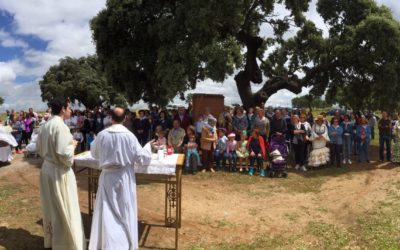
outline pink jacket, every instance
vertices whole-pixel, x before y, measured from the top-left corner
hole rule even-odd
[[[226,149],[228,154],[230,153],[228,152],[235,151],[236,151],[237,143],[237,141],[235,140],[233,141],[229,141],[228,140]]]

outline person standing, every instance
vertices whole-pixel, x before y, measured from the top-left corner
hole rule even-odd
[[[142,148],[135,135],[122,125],[125,118],[124,109],[117,107],[111,112],[112,122],[112,126],[100,132],[91,145],[91,152],[93,157],[99,161],[99,167],[102,171],[99,178],[99,184],[96,197],[96,202],[93,217],[89,247],[90,250],[107,249],[138,249],[138,232],[136,190],[136,182],[134,170],[134,164],[149,165],[151,160],[151,146],[149,142]]]
[[[237,107],[236,109],[236,113],[233,118],[233,126],[234,132],[237,136],[236,140],[240,140],[240,133],[244,130],[246,130],[247,132],[248,126],[248,121],[247,117],[244,113],[244,111],[243,107]]]
[[[258,114],[254,113],[254,109],[255,108],[251,107],[247,109],[246,115],[248,123],[248,127],[247,130],[249,134],[252,130],[253,129],[255,120],[257,115]],[[236,137],[239,138],[239,137],[240,136]],[[257,111],[257,108],[256,109]]]
[[[383,111],[382,113],[382,117],[379,121],[378,125],[379,131],[379,153],[380,161],[384,161],[384,144],[386,144],[386,157],[387,161],[391,161],[391,134],[392,126],[391,121],[388,117],[388,116],[387,112]]]
[[[393,128],[393,135],[394,143],[393,150],[392,161],[399,164],[400,162],[400,121],[398,120],[395,124]]]
[[[377,120],[374,114],[375,113],[371,113],[368,121],[368,125],[370,126],[371,132],[371,139],[374,140],[375,138],[375,127],[377,123]]]
[[[282,118],[282,114],[280,110],[278,109],[274,111],[276,112],[270,122],[270,132],[269,137],[271,138],[272,135],[281,135],[286,138],[287,126],[286,122],[284,118]]]
[[[345,115],[344,117],[344,121],[341,124],[341,125],[343,129],[343,164],[352,164],[351,159],[352,144],[353,136],[353,126],[354,126],[353,122],[350,121],[350,117],[349,115]]]
[[[149,120],[145,115],[145,111],[143,110],[139,110],[138,115],[139,113],[139,117],[133,121],[133,129],[138,140],[141,145],[143,146],[148,142],[149,136],[149,132],[151,128],[151,125]]]
[[[202,158],[202,162],[204,167],[202,171],[203,172],[207,171],[216,172],[213,168],[213,156],[217,139],[216,123],[216,119],[214,118],[209,118],[208,120],[208,124],[202,128],[201,139]]]
[[[265,111],[260,108],[256,108],[256,112],[257,116],[254,122],[254,128],[257,128],[259,131],[261,136],[263,137],[264,141],[266,141],[270,131],[270,123],[269,119],[265,117]]]
[[[369,126],[368,125],[368,119],[361,117],[359,125],[356,126],[356,136],[355,140],[357,144],[358,154],[358,162],[361,163],[362,158],[362,154],[364,154],[367,163],[370,163],[369,158],[368,150],[370,142],[371,131]]]
[[[312,150],[309,155],[308,165],[315,168],[326,165],[329,161],[330,155],[329,148],[326,147],[327,142],[329,142],[328,129],[324,122],[324,118],[322,115],[318,115],[312,128],[311,136],[310,140],[312,141]]]
[[[339,125],[339,119],[335,116],[332,120],[332,124],[328,129],[328,133],[330,140],[330,158],[331,164],[332,166],[336,160],[336,165],[338,168],[341,167],[341,157],[343,141],[343,129],[344,128]]]
[[[307,171],[306,166],[305,168],[306,158],[306,149],[305,151],[307,134],[306,128],[304,124],[300,123],[299,117],[297,115],[293,115],[292,118],[290,130],[292,140],[291,141],[293,146],[295,158],[295,168],[296,170],[300,169],[303,171]]]
[[[190,117],[186,112],[186,111],[185,107],[181,106],[179,107],[178,108],[178,113],[174,116],[173,120],[179,120],[180,122],[180,126],[185,130],[186,130],[188,126],[192,125],[192,121]]]
[[[174,152],[177,153],[181,153],[182,151],[183,142],[185,135],[185,131],[181,126],[180,128],[180,124],[179,120],[174,120],[173,123],[173,128],[169,131],[168,136],[168,145],[173,147]]]
[[[43,214],[44,244],[44,248],[63,249],[72,249],[77,250],[86,249],[86,245],[81,216],[76,181],[74,172],[71,167],[73,164],[75,148],[77,144],[73,139],[69,129],[65,124],[64,120],[69,118],[71,114],[70,104],[66,98],[55,98],[50,102],[53,118],[43,125],[38,133],[37,146],[38,153],[44,160],[41,170],[40,177],[40,195]]]

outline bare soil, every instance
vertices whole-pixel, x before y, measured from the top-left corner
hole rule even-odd
[[[248,244],[260,237],[290,237],[290,235],[301,235],[295,242],[314,248],[315,236],[308,233],[307,228],[310,222],[321,221],[343,228],[351,227],[360,216],[374,209],[380,201],[384,201],[389,193],[390,187],[400,179],[400,168],[395,164],[387,162],[383,163],[374,162],[370,164],[356,164],[338,169],[331,168],[303,173],[290,171],[288,179],[273,179],[242,175],[238,173],[206,173],[183,177],[182,222],[179,243],[181,249],[206,249],[229,243]],[[0,167],[0,249],[43,249],[43,234],[41,226],[41,213],[38,184],[41,159],[26,159],[18,154],[11,165]],[[162,224],[164,220],[164,185],[159,184],[138,185],[139,220],[144,224]],[[153,226],[142,245],[143,249],[173,248],[174,244],[174,230]],[[88,214],[87,182],[85,176],[77,174],[81,211],[83,216],[87,237],[89,237],[90,221]],[[371,158],[376,159],[376,151],[374,147]]]

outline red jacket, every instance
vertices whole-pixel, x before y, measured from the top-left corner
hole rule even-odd
[[[266,157],[266,145],[264,140],[263,137],[259,136],[258,135],[258,140],[260,144],[261,149],[263,158],[265,159]],[[253,137],[254,136],[250,136],[248,140],[247,147],[249,151],[249,153],[251,153],[250,146],[251,141]]]

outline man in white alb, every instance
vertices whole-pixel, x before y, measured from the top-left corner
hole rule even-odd
[[[151,147],[149,142],[142,148],[134,134],[122,125],[125,118],[124,109],[116,107],[111,113],[112,121],[112,126],[100,132],[91,145],[91,152],[93,157],[99,161],[99,166],[102,171],[99,180],[99,184],[97,193],[89,246],[89,250],[108,249],[116,250],[121,249],[138,249],[138,234],[135,173],[133,167],[136,162],[142,165],[149,165],[151,160]]]
[[[46,248],[72,250],[79,250],[86,249],[86,244],[80,210],[76,181],[74,173],[71,167],[73,163],[76,143],[73,139],[69,129],[65,124],[64,120],[69,118],[71,113],[69,102],[66,98],[55,98],[50,102],[53,118],[43,125],[39,132],[37,140],[37,147],[38,153],[44,160],[41,170],[40,179],[40,195],[43,214],[44,246]]]

